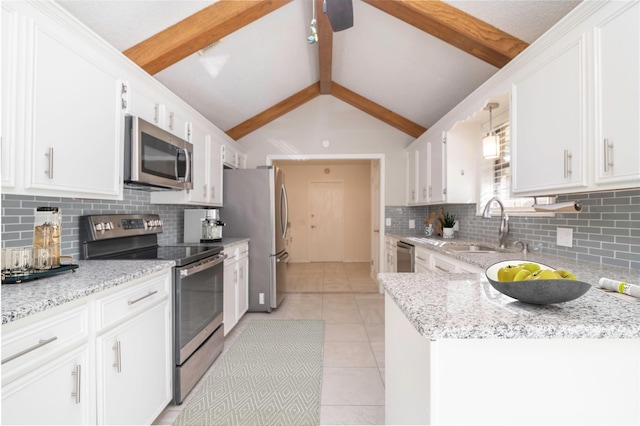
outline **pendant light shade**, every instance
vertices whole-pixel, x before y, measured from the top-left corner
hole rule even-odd
[[[492,109],[496,108],[500,105],[497,103],[488,103],[484,109],[489,111],[490,115],[489,134],[483,138],[483,159],[495,159],[499,157],[500,152],[499,139],[497,135],[493,134],[492,117]]]

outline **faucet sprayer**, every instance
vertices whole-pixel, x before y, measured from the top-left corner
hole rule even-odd
[[[508,216],[505,211],[504,206],[498,197],[492,197],[487,203],[484,208],[482,216],[484,218],[491,218],[490,206],[494,201],[498,203],[500,207],[501,211],[501,219],[499,229],[499,235],[500,249],[505,250],[506,248],[509,228],[508,224],[509,220]]]

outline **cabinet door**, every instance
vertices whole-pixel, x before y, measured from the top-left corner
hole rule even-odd
[[[442,140],[436,140],[429,142],[430,164],[430,172],[429,199],[429,203],[437,203],[446,202],[447,200],[445,192],[445,150],[446,146],[445,141],[445,137],[443,134]]]
[[[431,147],[429,143],[423,143],[417,148],[417,157],[416,178],[417,182],[416,186],[417,196],[417,202],[421,204],[426,204],[429,200],[430,174],[431,170],[430,163],[430,151]]]
[[[2,105],[1,111],[2,117],[1,134],[1,175],[3,188],[11,188],[15,187],[16,171],[15,167],[16,159],[16,141],[17,79],[18,49],[17,41],[18,35],[18,16],[16,12],[6,8],[6,1],[1,4],[1,45],[2,58],[1,65],[1,84],[2,88],[0,92]]]
[[[171,317],[169,300],[166,300],[99,337],[97,343],[98,424],[150,424],[160,413],[172,398],[172,358]]]
[[[512,113],[513,193],[551,194],[569,189],[578,190],[586,185],[584,164],[587,133],[585,114],[587,103],[586,84],[585,35],[566,43],[554,46],[554,50],[544,57],[539,58],[534,71],[512,84]]]
[[[223,174],[222,151],[223,146],[213,135],[210,141],[208,159],[209,159],[208,168],[209,201],[210,204],[214,206],[223,206]]]
[[[237,322],[237,307],[238,271],[238,264],[236,255],[232,255],[224,262],[224,286],[223,307],[224,315],[223,313],[224,331],[225,337],[233,328]]]
[[[207,158],[209,151],[210,135],[204,133],[201,129],[196,126],[192,131],[193,156],[192,163],[193,188],[188,191],[188,195],[189,201],[198,203],[207,204],[209,200],[209,185],[207,171],[208,163]]]
[[[413,149],[408,151],[407,156],[407,203],[411,205],[412,204],[416,204],[418,201],[418,192],[417,194],[418,180],[419,154],[417,149]]]
[[[2,386],[2,424],[31,424],[82,425],[95,423],[94,400],[95,396],[92,389],[90,351],[88,345],[83,345],[45,364],[41,367],[10,383]]]
[[[117,198],[121,195],[122,181],[122,154],[121,83],[114,72],[109,58],[105,57],[92,46],[53,23],[36,21],[32,22],[29,34],[33,48],[33,56],[28,58],[27,93],[27,133],[25,138],[26,160],[28,172],[25,178],[25,188],[52,190],[59,193],[83,195],[92,198]]]
[[[248,287],[249,279],[248,281],[249,268],[248,245],[243,245],[240,249],[240,259],[238,263],[238,289],[237,310],[237,314],[236,316],[238,322],[248,310]]]
[[[594,32],[596,70],[595,74],[596,124],[595,153],[596,184],[609,184],[616,188],[637,186],[640,179],[640,12],[640,2],[626,5],[595,27]]]

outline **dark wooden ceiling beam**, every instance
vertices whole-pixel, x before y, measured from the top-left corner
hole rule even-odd
[[[306,88],[240,124],[227,131],[226,134],[233,139],[237,140],[302,105],[319,95],[320,95],[320,87],[319,83],[314,83]]]
[[[470,54],[500,69],[527,47],[527,43],[502,31],[495,27],[464,12],[440,0],[419,1],[403,0],[362,0],[365,2]]]
[[[416,138],[423,134],[427,129],[416,123],[403,117],[396,113],[373,102],[358,94],[334,82],[333,81],[331,94],[335,97],[349,104],[407,134]]]
[[[292,0],[221,0],[213,4],[130,48],[123,52],[129,58],[150,74],[155,74],[228,35],[290,2]]]
[[[323,11],[323,0],[316,0],[315,3],[318,38],[319,64],[320,88],[320,94],[331,94],[332,78],[332,53],[333,31],[327,15]]]

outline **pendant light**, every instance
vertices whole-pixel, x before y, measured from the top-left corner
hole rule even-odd
[[[492,118],[492,109],[500,107],[498,103],[488,103],[484,109],[489,111],[490,115],[489,134],[483,138],[483,159],[495,159],[499,157],[500,150],[499,145],[499,141],[498,136],[493,133]]]

